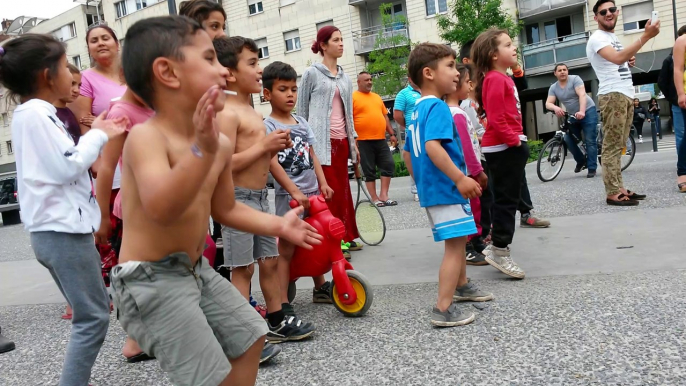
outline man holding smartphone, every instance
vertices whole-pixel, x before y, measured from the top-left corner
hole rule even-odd
[[[619,14],[618,8],[613,0],[598,0],[593,8],[594,18],[598,24],[598,30],[589,38],[586,51],[590,62],[599,80],[598,103],[603,124],[604,135],[603,148],[603,177],[606,193],[606,204],[617,206],[635,206],[647,196],[626,190],[622,182],[621,166],[621,153],[629,136],[633,117],[633,103],[634,91],[630,67],[635,64],[635,55],[647,41],[658,35],[660,25],[659,20],[654,23],[650,20],[646,23],[643,34],[633,43],[624,48],[614,33]]]

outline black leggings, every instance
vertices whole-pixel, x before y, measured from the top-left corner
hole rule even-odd
[[[524,169],[529,155],[529,149],[526,142],[522,142],[520,147],[512,147],[500,152],[485,154],[489,168],[493,185],[494,200],[491,213],[492,219],[492,239],[494,247],[504,248],[511,244],[514,236],[516,221],[516,212],[521,206],[520,202],[523,188]]]

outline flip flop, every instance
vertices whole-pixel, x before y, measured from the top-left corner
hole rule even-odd
[[[678,188],[681,194],[682,193],[686,193],[686,182],[682,183],[680,183],[678,184]]]
[[[380,207],[385,207],[386,205],[387,204],[383,201],[379,200],[374,203],[375,206]]]
[[[61,319],[67,320],[71,320],[73,318],[73,314],[66,313],[61,316]]]
[[[606,199],[606,203],[609,205],[614,206],[635,206],[639,205],[639,202],[635,200],[630,198],[624,194],[620,194],[616,200],[610,199]]]
[[[157,359],[153,356],[150,356],[147,354],[143,352],[140,353],[130,357],[126,357],[126,362],[129,363],[135,363]]]
[[[396,206],[398,204],[397,201],[389,199],[384,202],[385,206]]]

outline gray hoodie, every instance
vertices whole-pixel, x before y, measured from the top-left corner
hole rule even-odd
[[[297,114],[305,118],[314,132],[316,140],[315,153],[322,165],[331,165],[331,153],[330,120],[335,89],[337,86],[343,102],[346,121],[346,130],[350,146],[350,160],[357,161],[357,154],[355,143],[356,133],[354,127],[352,110],[353,106],[352,99],[352,81],[344,74],[342,66],[338,66],[338,72],[335,77],[324,64],[316,63],[306,69],[302,76],[296,108]]]

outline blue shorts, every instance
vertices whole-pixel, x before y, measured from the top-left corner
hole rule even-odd
[[[442,241],[449,239],[466,236],[477,233],[477,229],[474,220],[470,205],[468,204],[442,205],[434,206],[425,208],[428,216],[435,242]]]

